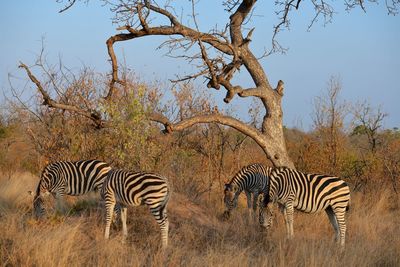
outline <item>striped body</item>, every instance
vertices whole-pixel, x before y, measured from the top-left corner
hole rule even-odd
[[[109,239],[109,232],[113,214],[113,209],[117,203],[121,209],[121,219],[123,226],[123,234],[125,238],[127,236],[126,215],[126,210],[128,206],[132,206],[147,205],[160,227],[163,247],[166,247],[168,242],[168,234],[169,224],[166,210],[170,194],[170,190],[167,179],[156,174],[150,173],[145,173],[141,172],[137,173],[120,170],[112,170],[109,173],[103,185],[102,191],[102,195],[105,201],[106,215],[106,221],[105,238]]]
[[[343,246],[345,242],[346,225],[345,222],[345,213],[348,208],[350,199],[350,191],[348,185],[340,178],[332,176],[316,174],[306,174],[298,171],[283,167],[275,168],[270,177],[270,187],[269,194],[264,196],[264,200],[263,207],[267,206],[271,203],[278,202],[283,210],[286,223],[287,232],[290,239],[293,235],[293,218],[294,208],[307,213],[313,213],[325,210],[336,233],[336,239]],[[264,222],[260,215],[260,224]]]
[[[238,196],[244,191],[246,195],[247,199],[247,203],[250,214],[251,214],[253,210],[253,216],[257,208],[257,204],[258,196],[263,193],[268,191],[269,183],[269,177],[271,173],[272,168],[256,163],[243,167],[231,180],[228,184],[225,184],[224,197],[224,201],[226,208],[224,215],[229,216],[233,208],[237,207]],[[251,200],[253,195],[253,201]]]
[[[103,182],[111,168],[107,163],[97,160],[82,160],[77,162],[61,161],[53,163],[46,166],[43,171],[38,185],[36,191],[33,203],[36,217],[41,217],[45,212],[41,195],[47,193],[51,193],[58,201],[65,195],[77,196],[85,194],[91,191],[96,191],[101,189]]]

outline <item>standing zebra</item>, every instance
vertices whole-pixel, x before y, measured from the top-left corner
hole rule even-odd
[[[342,179],[332,176],[316,174],[307,174],[285,167],[280,167],[273,170],[270,179],[270,187],[269,194],[265,194],[262,207],[260,210],[260,224],[268,228],[272,219],[268,219],[268,223],[264,223],[264,219],[261,215],[262,210],[266,207],[270,210],[269,205],[274,202],[279,203],[284,215],[288,237],[293,238],[293,218],[294,208],[307,213],[312,213],[325,210],[334,229],[336,234],[335,239],[343,247],[345,243],[346,223],[345,225],[345,214],[349,207],[350,197],[350,191],[348,186]]]
[[[257,207],[258,195],[268,191],[269,181],[269,177],[273,168],[256,163],[244,167],[233,177],[229,183],[225,184],[224,195],[224,201],[226,208],[224,215],[226,218],[230,216],[232,209],[236,207],[239,195],[243,191],[245,192],[247,199],[247,205],[249,210],[250,216],[254,217]],[[251,196],[251,195],[253,195],[253,202]]]
[[[82,195],[91,191],[98,191],[101,187],[104,180],[111,168],[107,163],[97,160],[82,160],[74,162],[64,161],[60,161],[52,163],[46,166],[43,171],[34,196],[33,204],[35,216],[38,218],[43,216],[45,211],[41,195],[51,193],[56,198],[57,206],[60,206],[60,200],[65,195],[77,196]]]
[[[165,248],[168,242],[168,236],[169,224],[167,216],[167,206],[170,194],[170,189],[167,179],[156,174],[139,172],[137,173],[120,170],[112,170],[109,173],[102,187],[102,195],[105,201],[106,219],[105,238],[109,239],[110,227],[113,215],[113,209],[117,203],[121,209],[121,218],[123,229],[123,236],[127,237],[127,227],[126,223],[127,215],[127,206],[132,206],[147,205],[158,223],[161,230],[162,245]]]

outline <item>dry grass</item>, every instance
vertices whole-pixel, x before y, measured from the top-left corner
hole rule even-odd
[[[102,211],[94,196],[72,200],[67,205],[72,209],[69,216],[50,215],[44,221],[38,222],[31,218],[31,199],[25,191],[34,189],[36,178],[23,172],[10,178],[0,177],[0,261],[2,266],[231,266],[400,266],[400,198],[382,190],[379,194],[373,195],[352,194],[351,210],[348,216],[348,230],[346,250],[341,254],[333,242],[333,231],[325,214],[309,215],[295,213],[295,239],[286,241],[282,215],[277,215],[272,233],[262,233],[256,224],[247,222],[246,211],[242,208],[234,213],[230,222],[223,222],[217,219],[222,210],[222,203],[218,194],[213,195],[216,201],[203,201],[203,207],[188,201],[186,197],[177,193],[172,195],[169,207],[169,215],[171,223],[170,245],[164,253],[158,243],[160,237],[158,227],[146,208],[142,207],[128,210],[129,239],[123,244],[120,226],[111,228],[111,238],[107,241],[103,239],[104,221]]]

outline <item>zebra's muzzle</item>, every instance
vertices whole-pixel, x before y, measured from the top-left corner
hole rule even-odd
[[[229,214],[231,213],[227,210],[223,212],[222,216],[223,220],[228,220],[229,219],[231,214]]]
[[[41,219],[45,214],[45,209],[43,205],[43,200],[40,196],[36,196],[33,202],[33,211],[35,219]]]

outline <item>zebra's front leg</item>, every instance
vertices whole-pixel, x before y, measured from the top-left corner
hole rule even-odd
[[[56,213],[65,214],[66,209],[65,204],[63,200],[64,196],[64,192],[60,191],[56,191],[58,192],[52,193],[53,198],[54,197],[56,204],[55,202]]]
[[[250,224],[251,221],[252,216],[253,218],[252,209],[252,205],[251,192],[247,191],[245,191],[245,193],[247,201],[247,209],[248,207],[247,219]]]
[[[283,206],[280,207],[282,208],[286,226],[287,236],[288,239],[292,239],[294,235],[293,226],[293,216],[294,210],[293,206],[291,202],[287,203]]]
[[[109,201],[106,200],[105,206],[106,212],[106,222],[105,235],[105,239],[108,239],[109,237],[110,232],[110,228],[113,216],[115,204],[115,201]],[[121,214],[122,216],[122,211]]]
[[[122,225],[123,233],[123,240],[125,240],[128,234],[126,220],[127,222],[127,208],[122,206],[121,205],[120,209]]]
[[[256,215],[258,203],[256,202],[258,202],[259,194],[258,192],[254,192],[253,195],[253,199],[252,212],[253,222],[256,222]]]

